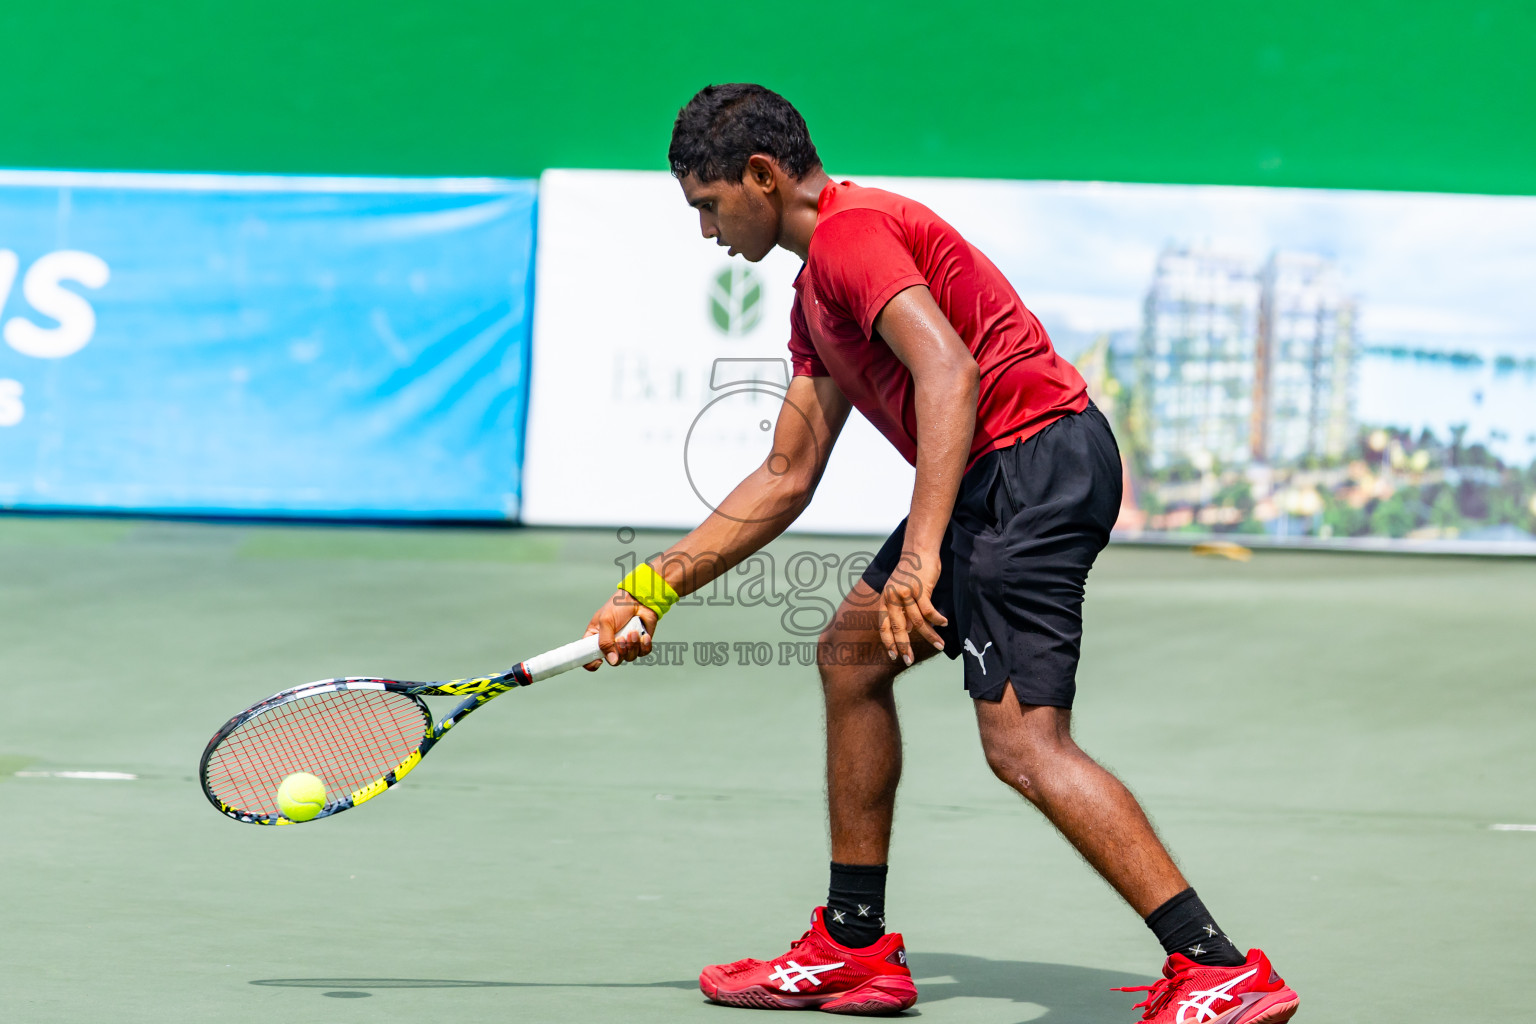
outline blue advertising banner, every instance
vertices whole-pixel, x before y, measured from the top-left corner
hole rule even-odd
[[[329,516],[504,519],[518,516],[528,357],[536,182],[483,179],[362,179],[0,171],[0,507]]]

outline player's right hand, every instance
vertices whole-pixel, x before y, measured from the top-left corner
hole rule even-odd
[[[936,628],[947,625],[949,620],[933,606],[931,598],[940,574],[941,558],[936,552],[925,557],[915,551],[903,550],[898,566],[888,579],[881,596],[882,607],[879,628],[881,638],[892,661],[900,657],[908,667],[915,663],[912,645],[913,634],[919,636],[936,650],[943,651],[944,643]]]
[[[630,661],[650,653],[654,634],[659,618],[655,611],[642,605],[626,591],[618,590],[598,610],[590,620],[585,636],[598,634],[603,657],[584,666],[589,671],[596,671],[605,659],[611,665],[617,665],[622,661]],[[636,616],[640,618],[645,630],[637,638],[632,634],[620,634],[625,626]]]

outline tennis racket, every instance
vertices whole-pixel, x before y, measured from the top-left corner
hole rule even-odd
[[[602,657],[596,633],[527,660],[498,675],[441,682],[414,682],[365,677],[346,677],[318,681],[281,691],[233,717],[212,737],[202,756],[199,775],[205,795],[218,811],[238,821],[263,825],[294,825],[277,806],[277,789],[284,778],[299,771],[317,775],[325,784],[329,801],[312,821],[335,815],[376,797],[403,779],[440,740],[470,713],[501,694],[562,673]],[[465,698],[436,724],[423,696],[456,696]],[[642,621],[636,616],[620,631],[622,636],[643,633]]]

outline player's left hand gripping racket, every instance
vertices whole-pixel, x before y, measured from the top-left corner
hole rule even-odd
[[[236,715],[212,737],[201,758],[200,778],[207,799],[222,813],[240,822],[265,825],[293,824],[277,806],[277,789],[284,778],[299,771],[316,775],[325,783],[328,801],[314,821],[345,811],[382,793],[405,777],[447,732],[471,712],[504,692],[546,679],[600,658],[599,637],[595,634],[526,660],[501,675],[440,682],[413,682],[361,677],[323,680],[284,690]],[[466,698],[435,725],[424,696],[461,696]],[[636,616],[620,632],[621,636],[643,633],[642,621]]]

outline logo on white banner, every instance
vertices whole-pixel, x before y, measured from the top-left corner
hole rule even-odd
[[[709,292],[709,304],[712,322],[727,337],[739,337],[753,330],[762,319],[763,280],[755,271],[743,264],[734,262],[715,277]]]

